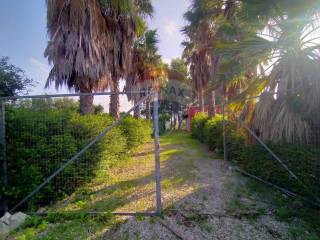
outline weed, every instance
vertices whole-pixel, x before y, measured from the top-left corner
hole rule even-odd
[[[160,217],[155,216],[151,216],[153,217],[150,217],[150,223],[152,224],[156,224],[158,222],[159,218]]]
[[[275,210],[275,214],[278,220],[285,221],[287,222],[288,221],[290,217],[290,213],[287,207],[286,206],[282,206],[280,207]]]
[[[137,220],[140,221],[144,221],[146,217],[145,216],[141,214],[137,214],[136,217]]]

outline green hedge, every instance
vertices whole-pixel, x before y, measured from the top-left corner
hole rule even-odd
[[[199,113],[195,115],[192,121],[191,126],[192,133],[192,137],[199,140],[200,142],[204,143],[205,136],[204,129],[205,125],[209,118],[208,117],[207,113]]]
[[[320,197],[320,185],[319,181],[320,177],[319,159],[320,155],[320,150],[315,148],[314,146],[290,144],[291,143],[277,143],[267,142],[268,147],[278,156],[299,179],[301,181],[298,181],[291,177],[287,170],[268,153],[266,149],[259,144],[252,144],[242,147],[237,153],[238,157],[233,159],[239,164],[240,168],[252,174],[260,177],[263,179],[302,195],[312,199],[315,196]]]
[[[8,175],[9,187],[6,189],[0,189],[0,195],[7,195],[11,206],[24,197],[66,161],[79,151],[101,132],[111,125],[114,121],[109,115],[105,114],[82,116],[74,111],[54,109],[48,109],[36,110],[28,108],[14,108],[8,107],[6,114],[6,131],[7,145]],[[151,137],[151,133],[152,129],[149,123],[143,120],[139,120],[129,117],[124,120],[121,126],[114,129],[110,132],[97,144],[93,146],[79,159],[64,170],[62,174],[58,175],[51,183],[32,199],[32,205],[37,205],[58,199],[66,194],[70,194],[79,186],[89,181],[94,177],[99,164],[103,161],[103,166],[110,167],[118,161],[126,157],[129,151],[148,141]]]
[[[216,117],[212,119],[207,120],[205,124],[203,129],[204,143],[205,143],[209,146],[210,150],[215,151],[221,153],[223,153],[223,120],[221,115],[216,115]]]
[[[213,118],[209,119],[205,113],[198,113],[195,117],[192,122],[192,134],[193,138],[197,139],[203,143],[209,146],[210,150],[214,151],[220,154],[224,153],[223,152],[223,120],[222,115],[218,114]],[[237,125],[231,122],[226,119],[225,122],[226,134],[227,136],[226,141],[228,149],[237,147],[244,144],[244,138],[243,134],[237,131]]]
[[[243,130],[240,130],[234,122],[226,120],[226,134],[227,154],[228,160],[238,164],[240,168],[248,172],[280,186],[287,188],[292,191],[311,198],[314,196],[320,197],[320,169],[319,164],[320,150],[316,146],[286,143],[277,143],[267,142],[267,144],[272,150],[298,177],[301,181],[299,182],[293,179],[289,174],[270,154],[266,149],[256,142],[246,144]],[[223,123],[221,114],[212,119],[208,119],[205,114],[202,113],[195,116],[192,123],[192,136],[195,138],[208,145],[210,149],[218,153],[223,153]]]
[[[144,143],[149,141],[151,139],[153,132],[153,128],[151,123],[152,122],[141,119],[137,119],[130,116],[131,117],[127,117],[121,122],[121,127],[123,131],[127,137],[127,145],[129,150],[134,150],[139,146]]]

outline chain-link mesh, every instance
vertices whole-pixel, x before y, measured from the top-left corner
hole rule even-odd
[[[135,212],[151,212],[156,210],[156,192],[154,154],[154,145],[151,138],[152,130],[152,123],[142,119],[138,120],[131,117],[123,120],[120,125],[110,131],[100,140],[88,148],[81,156],[70,163],[33,196],[15,210],[46,212],[120,212],[124,213]],[[1,195],[6,197],[9,210],[17,204],[88,145],[95,138],[113,124],[116,121],[99,106],[94,107],[95,114],[83,116],[79,114],[79,97],[66,97],[62,98],[44,97],[38,98],[12,100],[6,101],[5,108],[6,152],[8,186],[2,189]],[[107,103],[108,96],[99,96],[99,101],[104,98]],[[143,143],[147,143],[143,148],[139,147]],[[121,106],[120,111],[128,110]],[[144,130],[150,132],[138,132]]]

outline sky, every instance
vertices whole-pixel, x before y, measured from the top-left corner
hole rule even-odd
[[[37,83],[29,94],[52,94],[57,93],[54,88],[44,89],[44,87],[50,68],[44,55],[44,51],[48,41],[46,29],[46,7],[45,0],[31,0],[27,1],[17,0],[1,0],[0,9],[0,56],[6,56],[10,57],[10,63],[17,65],[25,71],[27,76],[33,78]],[[157,29],[160,37],[159,47],[159,51],[165,62],[169,62],[173,58],[181,56],[182,50],[181,44],[183,37],[180,31],[184,23],[183,18],[183,14],[187,9],[189,5],[189,0],[152,0],[155,10],[153,18],[148,20],[148,24],[151,29]],[[66,93],[67,89],[60,89],[58,93]]]

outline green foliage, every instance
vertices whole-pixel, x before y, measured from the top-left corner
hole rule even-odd
[[[275,210],[276,217],[280,220],[283,221],[288,221],[288,220],[290,217],[290,212],[288,208],[286,207],[288,206],[283,206]]]
[[[171,69],[176,71],[181,74],[182,74],[185,80],[185,81],[189,81],[189,71],[187,62],[183,59],[179,58],[175,58],[171,60],[170,67]]]
[[[7,57],[0,57],[0,97],[9,96],[14,96],[22,93],[22,94],[27,92],[28,88],[32,86],[33,82],[33,80],[27,77],[26,76],[24,71],[18,67],[15,66],[11,64],[9,64],[9,58]]]
[[[127,145],[129,150],[133,150],[135,149],[142,144],[149,141],[151,139],[152,133],[152,128],[153,130],[151,123],[145,120],[141,119],[134,118],[130,116],[128,117],[127,117],[122,121],[121,126],[123,131],[127,137]]]
[[[204,131],[204,127],[209,118],[208,117],[207,113],[199,113],[195,115],[195,116],[192,120],[191,129],[192,127],[192,137],[199,140],[200,142],[204,143],[205,135]]]
[[[167,128],[166,130],[166,124],[170,119],[170,115],[165,113],[161,114],[159,114],[159,134],[162,135],[166,132]]]
[[[192,136],[197,139],[209,146],[210,150],[214,151],[220,154],[223,153],[223,120],[222,115],[218,114],[213,118],[209,119],[206,114],[201,113],[196,115],[192,122]],[[226,119],[225,121],[226,137],[227,135],[226,142],[228,148],[228,152],[230,153],[229,157],[233,157],[237,154],[236,150],[244,144],[244,137],[242,133],[237,130],[237,125]]]
[[[228,159],[238,164],[244,170],[263,179],[312,199],[316,196],[319,198],[320,188],[319,182],[320,172],[316,169],[318,158],[320,154],[320,150],[311,145],[293,144],[282,142],[267,142],[268,147],[287,165],[290,170],[296,174],[300,181],[293,179],[289,174],[287,170],[276,161],[273,157],[263,146],[258,143],[245,143],[245,137],[241,129],[236,124],[231,121],[226,120],[226,133],[227,155]],[[201,113],[196,115],[192,123],[192,136],[195,138],[208,145],[210,149],[223,154],[223,122],[221,114],[212,119],[208,119],[205,114]]]
[[[0,195],[4,194],[8,196],[10,204],[15,204],[29,193],[62,165],[72,157],[91,141],[115,121],[108,114],[90,115],[82,116],[76,112],[56,109],[45,109],[37,110],[23,107],[17,108],[11,107],[7,107],[6,118],[6,131],[9,187],[6,189],[0,189]],[[151,136],[151,126],[143,120],[126,118],[121,127],[114,128],[96,144],[90,147],[90,149],[78,159],[64,169],[62,173],[58,175],[43,189],[34,197],[30,203],[31,207],[46,204],[74,191],[78,187],[86,183],[96,175],[97,168],[102,165],[107,168],[124,158],[129,151],[150,140]]]
[[[207,145],[208,143],[209,148],[220,153],[223,152],[223,120],[222,115],[217,115],[212,119],[208,119],[205,124],[203,129],[204,135],[204,140]]]
[[[293,179],[285,169],[260,145],[256,144],[252,144],[242,147],[238,154],[237,160],[241,168],[249,172],[275,184],[286,188],[301,195],[306,196],[312,199],[316,195],[319,199],[320,186],[318,181],[320,174],[315,167],[317,165],[318,158],[320,151],[311,146],[307,146],[285,143],[276,143],[268,142],[267,144],[274,153],[287,165],[290,170],[296,174],[300,181]]]

